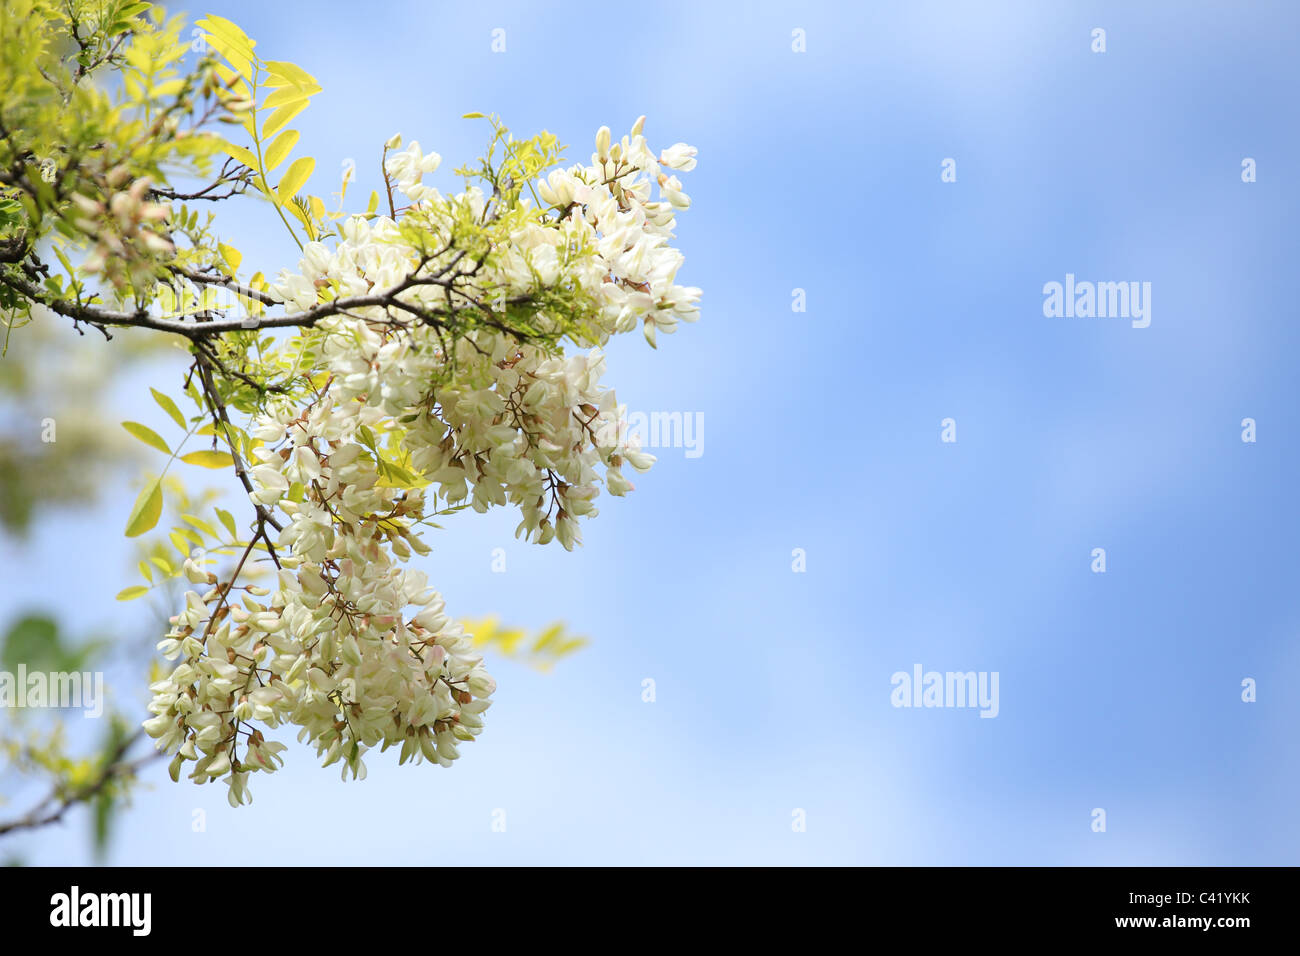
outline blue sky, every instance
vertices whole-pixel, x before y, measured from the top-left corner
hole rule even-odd
[[[295,744],[283,773],[254,780],[254,805],[231,811],[220,787],[172,786],[159,770],[121,823],[111,863],[507,863],[1290,864],[1300,851],[1296,540],[1297,401],[1295,56],[1300,13],[1292,4],[835,4],[669,5],[613,11],[607,4],[382,4],[214,2],[208,10],[240,23],[265,57],[301,63],[325,88],[296,124],[318,168],[312,191],[330,192],[346,159],[357,161],[359,201],[375,186],[381,142],[397,131],[445,157],[438,185],[482,147],[483,127],[460,114],[495,110],[520,134],[548,128],[585,160],[600,124],[623,132],[643,113],[651,145],[696,144],[700,166],[683,177],[694,206],[678,218],[684,282],[704,288],[702,320],[649,350],[637,336],[612,347],[607,380],[631,408],[703,415],[703,455],[669,447],[627,500],[606,500],[577,553],[520,546],[510,512],[453,520],[423,565],[455,611],[536,628],[561,618],[593,644],[546,675],[495,660],[500,688],[484,734],[451,770],[403,767],[375,753],[367,782],[344,784]],[[28,545],[3,542],[3,614],[49,605],[75,628],[137,633],[150,625],[147,607],[111,601],[130,580],[130,546],[118,536],[133,493],[125,484],[92,512],[52,517]],[[1071,273],[1081,280],[1151,282],[1151,322],[1043,316],[1043,285]],[[925,670],[999,672],[999,713],[891,707],[891,674]],[[245,257],[272,274],[297,258],[270,210],[251,203],[222,214]],[[84,820],[11,844],[35,863],[88,859]],[[122,418],[158,419],[143,380],[118,390]],[[1257,680],[1258,701],[1241,701],[1242,679]],[[507,549],[507,573],[491,572],[496,547]],[[1106,573],[1091,571],[1093,548],[1106,549]],[[1242,182],[1243,158],[1256,160],[1258,181]],[[940,441],[943,419],[955,420],[957,442]],[[1092,809],[1106,809],[1106,832],[1092,831]],[[493,29],[505,29],[506,52],[491,52]],[[956,160],[956,183],[939,178],[946,158]],[[1241,441],[1246,417],[1258,423],[1255,443]],[[1091,51],[1096,27],[1106,29],[1106,52]]]

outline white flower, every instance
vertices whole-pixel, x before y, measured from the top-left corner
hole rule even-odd
[[[412,141],[404,150],[388,157],[385,162],[385,170],[396,182],[401,191],[417,202],[437,195],[436,190],[421,184],[422,175],[436,171],[442,161],[438,153],[423,154],[417,141]]]
[[[677,143],[662,152],[659,162],[670,168],[682,171],[689,171],[695,168],[697,149],[682,143]]]

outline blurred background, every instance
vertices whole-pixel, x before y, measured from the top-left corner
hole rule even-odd
[[[544,674],[522,661],[488,659],[500,686],[484,732],[452,769],[396,766],[396,752],[371,754],[368,781],[344,784],[284,729],[286,768],[252,779],[253,805],[232,811],[224,788],[172,784],[156,762],[96,848],[92,811],[70,811],[63,824],[3,838],[0,858],[32,863],[195,864],[1294,864],[1300,851],[1298,515],[1297,155],[1295,40],[1300,8],[1282,3],[700,4],[348,3],[211,2],[186,12],[226,16],[257,40],[262,57],[302,64],[325,88],[296,123],[323,197],[355,161],[354,205],[378,185],[381,144],[396,131],[445,157],[430,183],[456,189],[453,168],[480,154],[486,126],[461,114],[495,110],[519,136],[548,128],[584,163],[601,124],[621,135],[643,113],[650,146],[697,145],[700,166],[682,177],[694,206],[678,217],[683,283],[704,288],[702,319],[649,349],[639,335],[612,344],[606,381],[633,412],[679,412],[703,426],[695,451],[667,446],[628,499],[605,498],[575,554],[514,541],[515,513],[461,514],[432,536],[424,567],[454,613],[538,629],[558,619],[591,643]],[[159,597],[117,604],[140,556],[121,532],[148,460],[122,461],[120,418],[169,427],[148,386],[176,389],[183,354],[86,336],[52,321],[0,366],[4,379],[0,626],[56,627],[70,653],[100,641],[118,709],[144,714],[144,662],[171,607]],[[999,673],[999,712],[892,707],[891,674],[927,670]],[[1150,319],[1044,317],[1043,285],[1077,279],[1151,283]],[[268,276],[297,263],[297,251],[270,209],[253,201],[220,204],[220,226]],[[0,771],[6,818],[39,795]],[[57,446],[36,447],[45,416],[59,420]],[[72,714],[67,731],[96,740],[102,729]],[[131,351],[129,373],[96,387]]]

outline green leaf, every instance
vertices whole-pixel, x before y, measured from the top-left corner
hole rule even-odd
[[[233,465],[233,458],[229,453],[215,450],[203,450],[186,454],[179,459],[186,463],[212,469],[223,469]]]
[[[389,473],[390,479],[396,483],[400,483],[409,487],[414,487],[417,483],[417,477],[404,468],[392,462],[383,461],[382,463]]]
[[[141,574],[148,582],[152,584],[153,580],[152,570],[147,562],[141,561],[138,565]]]
[[[120,793],[119,786],[110,777],[108,785],[102,787],[94,798],[94,853],[96,862],[102,865],[109,842],[113,818]],[[129,731],[124,721],[115,717],[111,722],[97,762],[101,770],[106,769],[115,755],[119,754],[128,740]],[[117,779],[127,782],[131,781],[131,775],[127,774]]]
[[[142,596],[147,593],[149,589],[144,586],[136,585],[124,589],[116,595],[116,600],[121,601],[127,601],[135,599]]]
[[[287,130],[274,141],[267,149],[264,156],[265,162],[265,171],[269,172],[278,167],[287,157],[298,141],[300,135],[297,130]]]
[[[101,860],[108,847],[112,824],[112,818],[114,807],[114,795],[107,790],[103,790],[94,796],[94,850],[97,861]]]
[[[239,536],[236,523],[232,515],[228,511],[216,507],[215,512],[223,525],[229,532],[232,538],[237,540]]]
[[[54,249],[55,254],[67,272],[70,277],[75,277],[75,271],[63,249],[56,245]]]
[[[167,454],[171,454],[171,449],[163,439],[158,434],[148,427],[136,422],[124,421],[121,426],[132,435],[143,442]]]
[[[160,480],[153,480],[139,495],[131,511],[125,531],[126,537],[136,537],[152,529],[157,523],[161,515],[163,503],[163,495]]]
[[[3,639],[3,647],[0,658],[5,670],[12,673],[20,662],[32,670],[40,670],[57,661],[65,654],[61,646],[56,620],[46,615],[29,613],[15,622]]]
[[[156,402],[181,428],[186,429],[187,425],[185,418],[173,400],[168,396],[155,389],[151,388],[150,390]]]

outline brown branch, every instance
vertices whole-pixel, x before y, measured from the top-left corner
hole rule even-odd
[[[202,391],[212,413],[215,425],[221,425],[224,429],[235,472],[246,492],[251,496],[255,491],[234,437],[233,430],[225,404],[221,399],[212,376],[212,368],[208,354],[201,349],[196,351],[196,363],[199,369]],[[258,523],[258,527],[253,536],[253,542],[260,536],[266,544],[268,552],[278,567],[279,561],[272,542],[266,529],[267,524],[280,532],[284,526],[261,504],[254,502]]]
[[[154,187],[149,191],[153,196],[174,201],[219,201],[243,194],[252,182],[253,170],[233,159],[226,160],[218,174],[218,178],[202,190],[190,193],[181,193],[167,187]],[[230,184],[230,188],[224,193],[213,193],[222,184]],[[202,121],[195,125],[202,126]]]
[[[281,302],[269,294],[241,285],[232,278],[220,274],[198,272],[181,266],[168,266],[169,271],[200,285],[216,286],[269,306],[281,305]]]
[[[282,315],[191,322],[157,317],[142,308],[128,312],[70,302],[48,295],[37,283],[19,276],[0,272],[0,282],[34,302],[77,322],[84,322],[104,331],[108,327],[142,328],[173,333],[194,340],[234,331],[314,326],[321,319],[363,308],[394,308],[417,315],[430,324],[446,328],[435,316],[453,316],[464,308],[449,304],[452,295],[462,296],[484,315],[491,315],[491,311],[456,286],[456,280],[470,273],[457,273],[448,278],[437,275],[411,275],[391,288],[378,293],[352,296],[321,303],[302,312]],[[449,308],[434,310],[422,308],[396,298],[400,293],[423,286],[441,287],[448,294]],[[195,273],[180,272],[188,279],[219,285],[225,284],[216,277]],[[524,333],[483,317],[484,323],[508,334],[525,337]],[[270,296],[248,288],[249,297],[268,304],[281,304]],[[522,295],[507,299],[511,305],[530,301],[532,296]],[[245,295],[245,287],[237,287],[238,294]]]
[[[0,837],[16,831],[34,829],[62,821],[68,810],[77,805],[94,799],[115,779],[133,777],[140,768],[161,757],[163,753],[154,753],[133,761],[124,761],[125,754],[143,735],[143,730],[138,730],[120,743],[108,760],[103,763],[97,776],[83,786],[64,793],[57,787],[39,803],[21,817],[8,821],[0,822]]]

